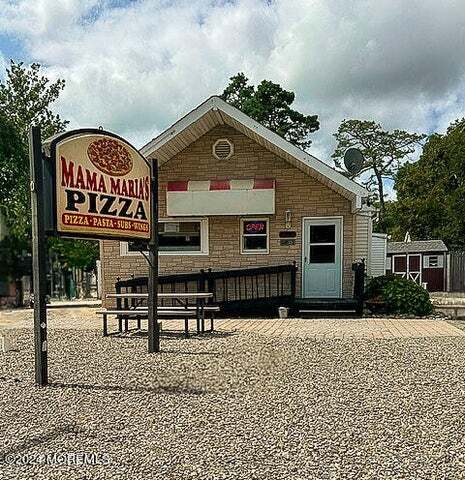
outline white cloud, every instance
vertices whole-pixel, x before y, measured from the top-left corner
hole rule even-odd
[[[66,78],[67,85],[58,105],[60,112],[76,126],[100,125],[125,135],[140,146],[210,95],[221,92],[231,75],[243,70],[254,82],[269,78],[296,92],[298,107],[306,112],[319,114],[322,128],[315,134],[312,152],[329,162],[333,144],[331,135],[343,118],[377,119],[387,128],[399,128],[427,132],[437,128],[444,129],[451,120],[464,115],[465,57],[465,8],[460,0],[403,0],[278,0],[271,2],[256,0],[219,1],[207,0],[144,0],[122,3],[93,0],[28,0],[18,1],[0,0],[0,29],[21,38],[31,58],[46,65],[48,76]]]
[[[4,80],[6,74],[6,70],[8,66],[8,63],[6,58],[2,54],[0,50],[0,82]]]

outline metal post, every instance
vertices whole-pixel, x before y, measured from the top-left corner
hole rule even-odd
[[[291,280],[290,284],[291,294],[291,301],[293,302],[295,301],[296,293],[296,278],[297,270],[296,261],[293,261],[292,267],[291,270]]]
[[[29,142],[31,186],[32,226],[33,279],[34,303],[34,332],[35,354],[35,380],[38,385],[48,385],[47,333],[46,290],[46,242],[44,222],[44,188],[43,165],[40,127],[30,127],[29,134]]]
[[[149,353],[160,352],[160,336],[157,312],[158,298],[158,206],[158,163],[156,159],[152,160],[151,177],[151,238],[149,242],[149,267],[148,290],[148,349]]]

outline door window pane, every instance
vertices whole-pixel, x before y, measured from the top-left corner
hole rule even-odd
[[[335,225],[310,225],[310,243],[335,243]]]
[[[335,245],[310,245],[310,263],[335,263]]]

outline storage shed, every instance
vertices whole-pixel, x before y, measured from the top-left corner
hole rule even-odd
[[[447,286],[447,253],[448,249],[442,240],[423,240],[419,241],[393,242],[388,242],[387,249],[386,269],[387,273],[393,273],[412,280],[420,284],[424,284],[428,291],[445,291]]]

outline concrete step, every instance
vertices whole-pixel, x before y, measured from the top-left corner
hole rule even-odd
[[[328,314],[341,314],[356,313],[356,310],[348,309],[341,310],[333,309],[324,310],[320,309],[299,309],[299,313],[306,313],[311,314],[315,313]]]

